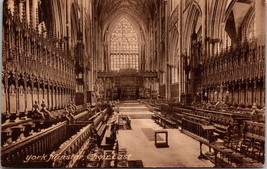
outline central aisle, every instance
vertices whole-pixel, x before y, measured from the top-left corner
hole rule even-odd
[[[119,148],[126,148],[127,152],[130,157],[129,160],[142,160],[145,167],[213,167],[214,165],[208,160],[200,160],[197,158],[199,155],[199,142],[186,135],[182,134],[178,129],[167,129],[169,136],[169,148],[156,148],[154,144],[153,137],[153,132],[150,133],[144,132],[161,129],[163,128],[158,125],[151,119],[132,119],[131,122],[132,130],[119,130],[117,136],[119,143]],[[203,147],[204,153],[209,148]],[[126,114],[126,112],[120,111],[121,114]],[[125,105],[121,104],[122,108]],[[140,105],[141,107],[144,105]]]
[[[123,102],[119,104],[119,108],[120,114],[128,115],[133,119],[151,119],[151,116],[154,114],[148,110],[150,109],[146,107],[145,104],[140,103],[136,101],[131,101],[127,100],[129,101],[123,101]]]

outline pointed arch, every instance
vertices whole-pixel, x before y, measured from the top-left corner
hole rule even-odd
[[[71,6],[71,16],[70,14],[71,18],[71,26],[72,30],[71,28],[72,32],[71,30],[71,36],[73,40],[73,42],[74,44],[77,40],[77,34],[79,31],[79,9],[78,4],[74,2]]]
[[[200,7],[199,6],[196,2],[193,2],[189,8],[185,24],[184,31],[184,42],[185,46],[183,47],[188,48],[190,46],[190,42],[191,36],[194,32],[199,31],[195,29],[197,29],[197,25],[199,19],[200,21],[202,17],[202,12]],[[201,27],[201,23],[200,25],[198,25],[198,27]]]
[[[113,18],[112,22],[108,23],[110,24],[106,26],[103,30],[104,30],[103,33],[104,35],[107,39],[108,42],[110,39],[110,35],[112,35],[108,32],[113,32],[113,31],[115,28],[118,22],[120,22],[123,18],[127,20],[129,22],[136,32],[138,37],[139,41],[142,41],[141,37],[142,38],[141,34],[143,35],[142,29],[138,23],[137,25],[137,23],[132,17],[125,13],[122,14],[117,16],[118,17]]]
[[[108,38],[110,46],[109,45],[110,55],[110,69],[113,71],[118,71],[122,69],[134,69],[138,70],[139,64],[138,66],[139,60],[139,39],[138,37],[136,28],[124,17],[123,16],[120,20],[112,25],[112,28],[109,34],[109,38]]]

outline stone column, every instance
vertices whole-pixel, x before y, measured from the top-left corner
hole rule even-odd
[[[22,0],[19,0],[19,5],[18,3],[19,7],[19,13],[20,21],[22,21],[23,17],[23,12],[24,8],[23,10],[24,6],[24,2],[26,1]]]
[[[265,78],[264,77],[262,81],[262,85],[261,98],[261,106],[265,106]]]
[[[38,20],[37,22],[38,16],[37,17],[38,11],[38,1],[40,0],[31,0],[31,16],[32,18],[31,19],[33,28],[37,28],[35,27],[38,26],[37,24]]]
[[[10,114],[10,108],[9,104],[8,89],[8,81],[7,74],[4,74],[2,78],[3,79],[4,79],[5,94],[5,97],[6,101],[5,99],[6,107],[5,105],[6,109],[6,116],[8,116],[9,118]]]
[[[20,112],[19,111],[19,90],[18,77],[19,79],[18,74],[14,74],[15,86],[16,100],[16,115],[18,116]]]
[[[265,44],[266,30],[266,19],[263,18],[265,18],[266,6],[265,0],[256,0],[255,3],[255,32],[258,46],[259,45],[263,45]]]
[[[24,110],[27,117],[28,109],[29,111],[28,105],[27,101],[28,103],[27,96],[28,91],[27,84],[27,77],[24,76],[23,79],[23,84],[25,91],[25,95],[24,99],[25,105],[25,110]]]
[[[47,109],[50,110],[51,106],[51,94],[50,85],[48,82],[47,87],[47,103],[46,101],[47,105]]]
[[[182,66],[183,64],[182,60],[183,50],[182,51],[183,47],[183,38],[182,34],[183,30],[183,0],[181,0],[179,4],[179,29],[178,29],[180,37],[179,35],[179,56],[180,54],[178,66],[179,67],[179,71],[178,75],[179,81],[178,98],[179,103],[181,101],[182,85],[182,78],[183,70]]]
[[[255,79],[253,83],[254,95],[252,97],[253,101],[252,104],[253,106],[253,103],[256,103],[257,105],[261,103],[258,102],[257,93],[257,89],[258,91],[257,86],[257,80]]]
[[[28,24],[29,26],[30,22],[30,7],[29,0],[26,0],[25,7],[25,13],[26,21]]]
[[[244,102],[246,106],[250,104],[249,98],[250,94],[249,83],[247,80],[245,83],[245,89],[244,93],[245,97]]]

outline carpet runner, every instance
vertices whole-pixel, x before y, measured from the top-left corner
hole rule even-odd
[[[141,128],[142,131],[149,141],[155,141],[155,137],[154,130],[151,128]],[[157,140],[160,141],[164,141],[162,137],[159,135],[156,136],[158,137]]]

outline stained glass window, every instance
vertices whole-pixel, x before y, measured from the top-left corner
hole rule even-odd
[[[111,52],[110,51],[111,65],[111,70],[116,71],[120,70],[121,69],[134,69],[138,70],[138,60],[139,56],[138,49],[139,47],[138,42],[138,38],[135,30],[131,24],[124,18],[122,18],[118,23],[115,28],[111,36],[111,42],[110,46]]]

